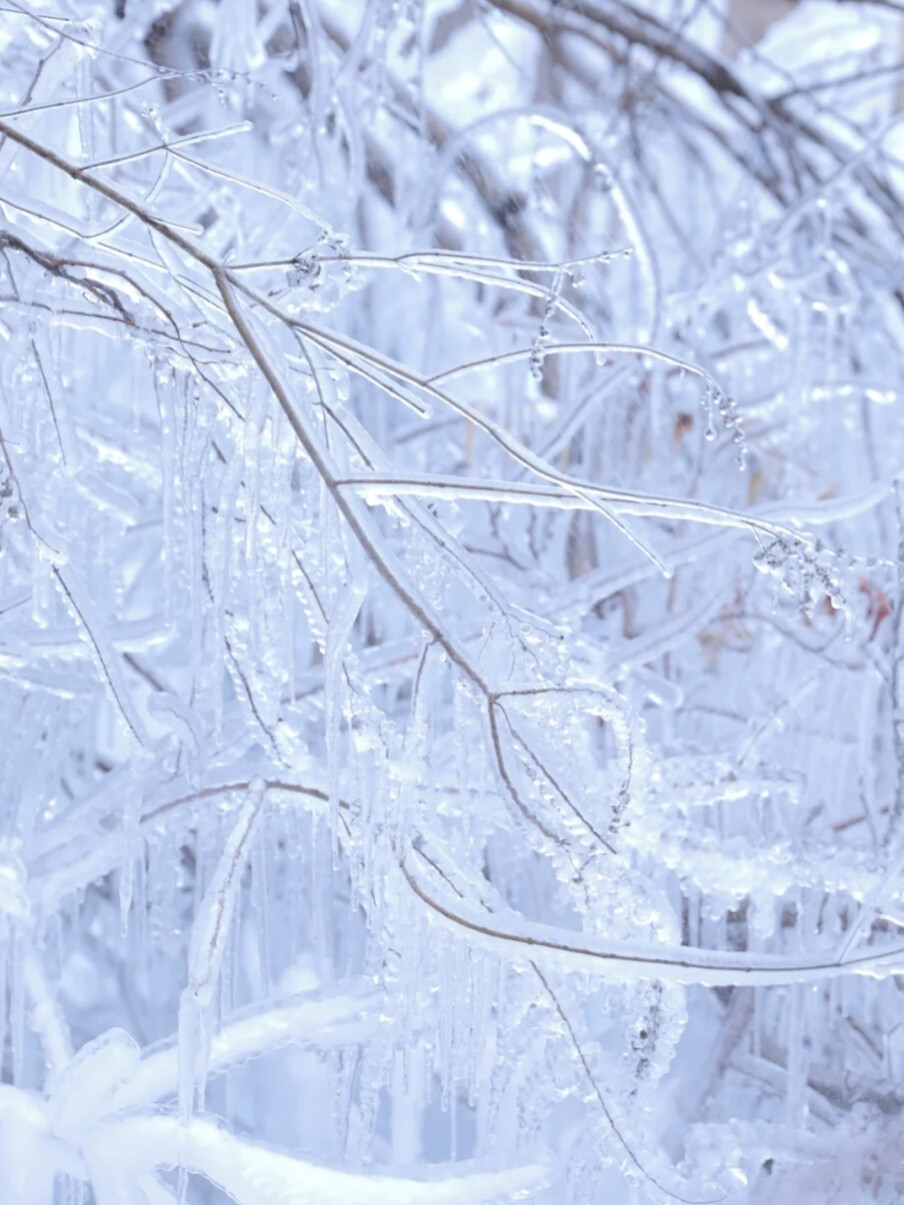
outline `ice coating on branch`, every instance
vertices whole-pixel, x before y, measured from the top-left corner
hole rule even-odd
[[[140,1050],[134,1038],[123,1030],[112,1029],[83,1046],[50,1085],[52,1101],[49,1113],[49,1124],[56,1134],[71,1138],[92,1125],[96,1119],[112,1109],[117,1090],[133,1076],[140,1059]]]
[[[353,1045],[370,1037],[383,1025],[389,1024],[389,1016],[380,1010],[380,995],[371,989],[355,994],[282,1000],[233,1019],[211,1038],[206,1070],[210,1076],[276,1049],[293,1044],[310,1044],[322,1050],[331,1046]],[[117,1111],[150,1103],[174,1094],[178,1080],[178,1050],[172,1044],[161,1051],[148,1051],[128,1079],[112,1094],[111,1111]]]
[[[14,1205],[199,1205],[203,1202],[555,1201],[567,1205],[659,1205],[664,1201],[890,1203],[900,1197],[901,968],[904,963],[904,738],[901,233],[900,4],[489,1],[459,7],[416,0],[226,0],[161,7],[134,0],[86,0],[77,14],[12,3],[0,16],[0,1194]]]
[[[449,1175],[447,1168],[429,1168],[424,1179],[356,1174],[319,1166],[240,1140],[209,1121],[197,1117],[183,1126],[168,1118],[160,1117],[123,1122],[109,1128],[106,1139],[119,1145],[134,1167],[174,1166],[178,1159],[222,1188],[240,1205],[350,1205],[351,1201],[385,1205],[427,1205],[428,1201],[444,1205],[493,1205],[528,1199],[547,1184],[548,1168],[540,1162],[499,1171],[475,1171],[470,1174]]]
[[[243,873],[251,853],[250,844],[262,810],[266,785],[262,779],[256,777],[251,783],[202,900],[195,913],[189,950],[188,983],[180,998],[179,1019],[179,1098],[180,1116],[185,1117],[191,1112],[193,1100],[203,1103],[211,1039],[211,1008],[242,884]]]

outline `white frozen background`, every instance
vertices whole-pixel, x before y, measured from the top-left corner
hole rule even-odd
[[[396,1205],[897,1202],[904,1193],[904,425],[904,2],[893,0],[136,0],[3,0],[0,35],[0,1203],[17,1205]]]

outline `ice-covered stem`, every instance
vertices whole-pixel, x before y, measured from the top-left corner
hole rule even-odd
[[[340,479],[309,421],[294,403],[264,346],[237,302],[239,294],[370,379],[386,390],[391,378],[441,402],[483,430],[517,462],[546,481],[555,483],[609,514],[615,511],[653,514],[730,525],[737,521],[751,530],[785,534],[780,528],[752,517],[739,518],[720,508],[691,501],[646,497],[619,490],[600,488],[595,482],[579,480],[553,469],[484,415],[438,388],[435,384],[351,340],[292,318],[240,279],[238,271],[224,265],[204,247],[89,170],[80,168],[19,130],[7,118],[0,118],[0,131],[71,177],[124,208],[212,273],[228,313],[245,346],[260,369],[301,444],[361,546],[402,603],[474,683],[486,689],[480,675],[452,640],[398,566],[391,567],[365,512],[342,491]],[[585,345],[575,345],[575,350],[588,351]]]
[[[367,982],[330,996],[315,995],[270,1001],[265,1008],[256,1008],[230,1018],[211,1039],[207,1062],[207,1075],[212,1076],[285,1045],[310,1046],[321,1050],[361,1042],[391,1025],[384,995]],[[110,1113],[148,1106],[177,1090],[179,1082],[179,1046],[168,1045],[147,1051],[132,1076],[116,1090],[110,1104]]]
[[[0,1066],[2,1068],[6,1002],[5,964],[8,957],[14,962],[16,976],[30,1007],[28,1022],[40,1041],[45,1063],[45,1080],[50,1081],[64,1070],[72,1058],[72,1044],[68,1024],[47,974],[38,944],[39,932],[34,913],[34,903],[25,864],[19,853],[18,842],[0,841],[0,1020]],[[14,1048],[20,1040],[14,1035]]]
[[[626,1154],[630,1162],[642,1176],[668,1197],[687,1205],[718,1205],[725,1197],[687,1197],[665,1186],[640,1160],[615,1119],[584,1052],[573,1026],[559,998],[541,967],[531,960],[531,967],[538,978],[557,1013],[573,1046],[579,1062],[609,1127]]]
[[[296,405],[278,369],[278,355],[272,353],[266,333],[261,332],[249,307],[256,306],[296,331],[300,338],[324,349],[381,387],[397,392],[391,381],[435,398],[458,414],[474,422],[522,466],[593,504],[604,512],[637,507],[645,513],[687,517],[724,525],[738,522],[754,529],[765,526],[775,533],[775,526],[753,519],[740,519],[718,508],[663,499],[651,499],[617,490],[600,489],[593,481],[578,481],[554,470],[491,421],[421,377],[352,340],[290,318],[281,309],[241,280],[236,271],[220,263],[206,248],[88,169],[80,168],[19,130],[7,117],[0,120],[0,131],[73,179],[108,198],[210,272],[233,326],[278,402],[300,444],[369,560],[408,612],[484,696],[492,714],[495,704],[492,690],[458,639],[453,638],[386,547],[365,507],[345,487],[304,406]],[[506,790],[511,794],[510,777],[494,743],[495,761]],[[549,825],[541,819],[541,832],[550,832]]]
[[[411,890],[445,923],[468,932],[472,939],[504,952],[515,962],[542,961],[562,970],[582,970],[622,981],[658,979],[678,984],[723,987],[744,984],[759,986],[821,982],[847,973],[891,976],[899,973],[904,963],[904,947],[871,950],[855,957],[789,957],[707,950],[597,937],[524,920],[515,913],[494,913],[490,924],[485,915],[466,902],[446,903],[420,878],[411,854],[400,861],[402,873]]]
[[[217,265],[212,269],[216,283],[230,317],[252,357],[271,389],[306,455],[310,459],[356,539],[381,576],[407,609],[467,676],[473,682],[486,692],[485,684],[466,656],[452,639],[401,568],[391,563],[387,552],[379,547],[379,538],[370,519],[357,500],[344,492],[339,483],[339,476],[314,431],[311,423],[300,407],[295,405],[277,370],[239,307],[230,273]]]
[[[19,130],[7,118],[0,118],[0,131],[71,177],[121,206],[212,273],[231,320],[280,405],[307,456],[311,459],[333,498],[360,543],[394,592],[472,681],[478,681],[472,666],[456,651],[410,583],[403,583],[400,569],[389,574],[384,553],[375,546],[376,541],[361,510],[342,497],[337,475],[312,426],[303,418],[251,324],[239,307],[238,296],[242,296],[336,357],[344,361],[386,389],[390,377],[447,406],[481,428],[517,462],[541,478],[571,490],[577,498],[590,497],[598,505],[625,503],[620,509],[629,513],[631,504],[640,506],[640,512],[717,523],[733,522],[729,511],[696,502],[651,498],[599,487],[595,482],[575,479],[552,468],[484,415],[438,388],[435,384],[354,341],[289,316],[261,293],[244,283],[237,270],[224,265],[204,247],[89,170],[80,168]],[[750,518],[741,520],[748,528],[778,534],[775,526]],[[586,352],[592,345],[565,345],[564,350]],[[636,354],[639,349],[627,346],[623,349]],[[691,371],[700,372],[695,366],[687,366]]]
[[[468,658],[456,644],[400,568],[391,564],[385,550],[381,549],[372,523],[356,498],[348,496],[339,485],[338,477],[309,420],[293,402],[280,376],[239,306],[235,291],[246,294],[269,310],[275,308],[249,288],[200,245],[148,211],[145,207],[92,173],[75,165],[21,131],[8,119],[0,118],[0,132],[59,169],[71,178],[88,186],[131,213],[211,272],[228,313],[243,342],[266,380],[306,454],[312,462],[355,537],[377,570],[409,612],[446,652],[450,658],[486,696],[490,690]]]
[[[24,984],[31,1004],[30,1022],[42,1045],[48,1078],[52,1078],[62,1072],[72,1058],[72,1045],[67,1023],[49,982],[44,968],[31,939],[23,938],[17,944],[22,950]]]
[[[181,995],[179,1015],[179,1115],[187,1119],[197,1101],[202,1106],[210,1041],[209,1012],[214,991],[216,987],[244,871],[250,851],[250,844],[262,807],[266,786],[262,779],[255,779],[252,783],[194,919],[189,951],[188,984]]]
[[[600,1107],[606,1122],[618,1144],[623,1150],[628,1160],[647,1181],[670,1198],[683,1202],[687,1205],[716,1205],[711,1198],[688,1198],[668,1189],[646,1167],[615,1118],[584,1051],[577,1033],[557,993],[543,969],[536,961],[530,960],[529,965],[559,1017],[583,1072]],[[428,842],[419,838],[417,852],[432,868],[458,900],[465,901],[465,892],[456,882],[455,870],[446,858]],[[478,888],[481,905],[488,915],[492,915],[493,903],[500,903],[489,883],[481,883]],[[408,872],[404,859],[401,867],[407,878]]]
[[[183,1161],[187,1168],[202,1175],[221,1188],[239,1205],[255,1205],[278,1201],[283,1205],[416,1205],[478,1205],[521,1200],[540,1192],[550,1181],[550,1169],[542,1162],[496,1170],[475,1170],[462,1175],[458,1165],[433,1164],[422,1170],[422,1179],[347,1172],[286,1155],[237,1137],[207,1118],[195,1117],[180,1126],[175,1118],[159,1115],[125,1119],[105,1125],[102,1138],[120,1150],[130,1168],[171,1168]]]

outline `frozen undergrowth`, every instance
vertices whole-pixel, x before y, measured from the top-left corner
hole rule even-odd
[[[896,105],[903,4],[803,1],[746,49],[738,0],[471,0],[8,2],[0,12],[0,1059],[0,1172],[4,1205],[274,1205],[827,1201],[897,1201],[904,1092],[904,632],[902,622],[902,147]]]

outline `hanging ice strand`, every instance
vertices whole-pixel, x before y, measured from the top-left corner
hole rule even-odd
[[[324,661],[324,714],[328,788],[330,800],[331,841],[335,858],[338,857],[338,830],[341,793],[341,726],[346,692],[343,677],[343,660],[347,652],[349,641],[367,589],[362,582],[347,585],[329,620]]]
[[[904,810],[903,498],[900,107],[901,2],[773,5],[735,0],[722,30],[697,0],[554,2],[93,0],[88,21],[7,0],[0,32],[0,1002],[7,1015],[0,1103],[0,1205],[176,1205],[174,1166],[183,1196],[253,1205],[463,1205],[700,1202],[891,1205],[902,1193],[896,1085],[904,1076],[900,997],[904,904],[894,837]],[[696,964],[716,990],[659,991]],[[672,1166],[661,1193],[640,1165],[655,1146]],[[752,17],[765,33],[736,48],[730,26]],[[121,1066],[134,1104],[117,1111],[112,1076]],[[522,1178],[518,1166],[542,1151],[549,1174]],[[48,1037],[58,1015],[83,1055]],[[603,267],[630,242],[637,264]],[[800,994],[807,967],[828,982]]]
[[[735,445],[737,463],[740,470],[746,470],[748,456],[747,443],[743,425],[735,399],[726,394],[711,378],[707,378],[701,398],[701,404],[705,417],[704,438],[713,443],[717,438],[716,413],[720,418],[723,426]]]
[[[561,294],[563,279],[563,273],[559,267],[556,271],[548,290],[539,329],[532,345],[529,363],[532,378],[539,383],[542,379],[546,356],[546,349],[552,338],[550,326],[553,317]]]
[[[210,1040],[210,1010],[218,982],[223,958],[241,890],[243,874],[251,852],[251,845],[263,805],[266,785],[263,779],[255,778],[251,783],[210,882],[194,918],[189,948],[188,985],[182,992],[179,1011],[179,1117],[186,1122],[196,1108],[203,1108]]]

